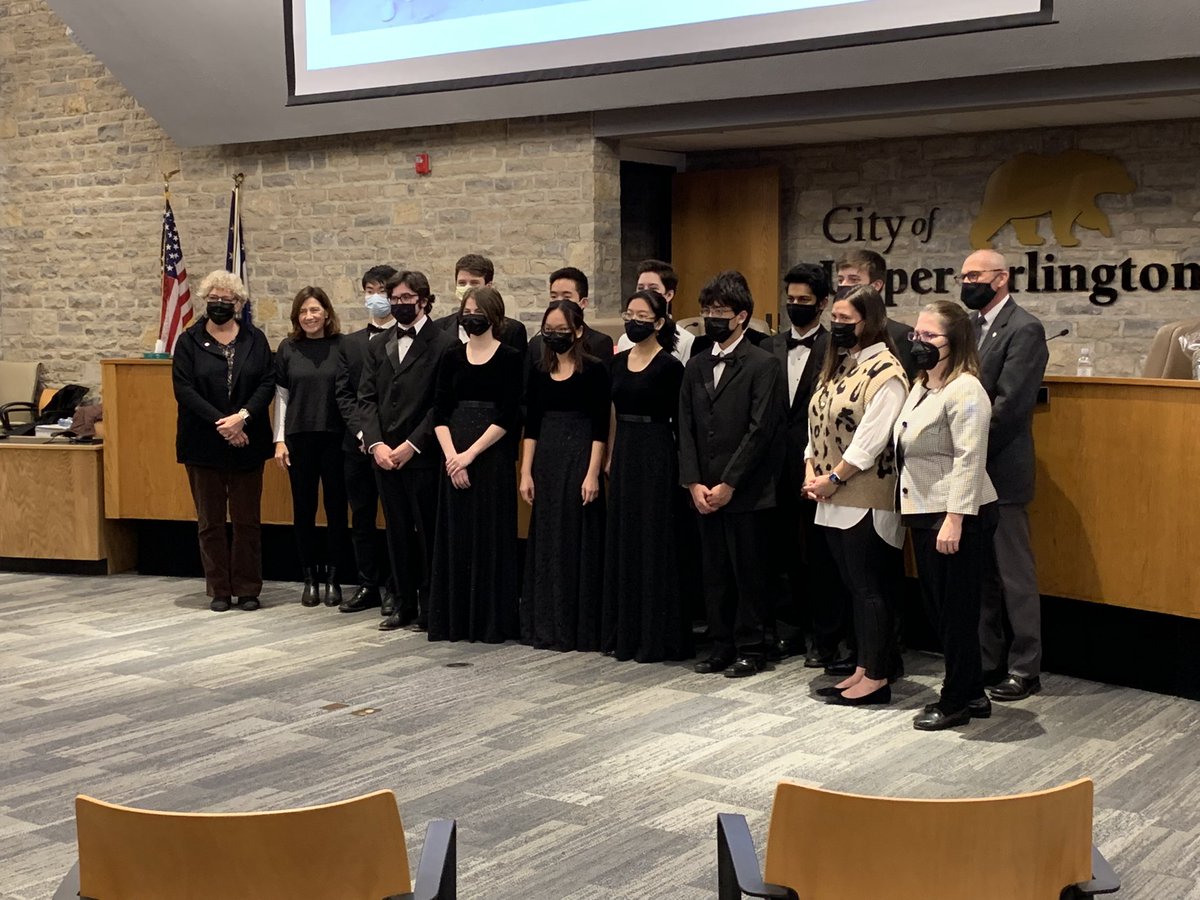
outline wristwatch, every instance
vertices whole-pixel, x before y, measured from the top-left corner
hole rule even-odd
[[[237,412],[242,418],[244,423],[249,421],[250,415],[248,411],[244,407]]]
[[[845,480],[838,476],[835,471],[831,471],[828,476],[830,481],[834,484],[838,486],[845,484]]]

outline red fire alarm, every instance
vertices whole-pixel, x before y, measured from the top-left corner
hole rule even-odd
[[[431,164],[429,154],[425,153],[418,153],[415,159],[415,172],[419,175],[427,175],[431,173]]]

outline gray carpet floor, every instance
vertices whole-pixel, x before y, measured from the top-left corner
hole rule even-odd
[[[831,683],[793,661],[749,680],[695,675],[686,664],[638,665],[596,655],[543,652],[516,645],[432,644],[416,633],[379,633],[375,612],[353,615],[298,606],[296,584],[268,584],[260,612],[210,613],[198,581],[149,577],[74,578],[0,573],[0,898],[47,898],[74,859],[73,797],[78,793],[147,808],[208,811],[280,808],[326,802],[383,788],[396,792],[415,861],[428,820],[448,816],[459,820],[459,895],[467,900],[592,900],[656,896],[690,900],[715,897],[715,813],[744,812],[762,847],[774,783],[782,776],[858,793],[924,797],[991,795],[1045,788],[1085,775],[1096,780],[1095,840],[1122,876],[1124,900],[1200,900],[1200,703],[1048,674],[1042,694],[959,731],[925,735],[910,728],[913,712],[934,699],[942,666],[939,657],[912,653],[894,706],[870,710],[827,707],[812,696],[812,688]]]

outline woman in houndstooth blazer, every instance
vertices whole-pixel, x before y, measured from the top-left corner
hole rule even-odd
[[[973,328],[966,312],[957,304],[940,300],[923,309],[911,336],[914,361],[921,370],[893,429],[900,468],[899,497],[903,522],[910,527],[927,614],[939,632],[946,661],[946,675],[941,697],[914,719],[915,729],[938,730],[968,723],[971,717],[987,717],[991,710],[983,689],[978,630],[982,577],[996,522],[995,502],[998,496],[986,472],[991,403],[978,378],[979,364]]]

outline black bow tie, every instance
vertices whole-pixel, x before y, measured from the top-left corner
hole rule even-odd
[[[725,353],[715,354],[708,353],[704,358],[706,362],[710,367],[715,369],[716,365],[720,363],[724,363],[728,365],[735,365],[739,358]]]
[[[371,336],[381,333],[387,329],[382,328],[371,323],[368,323],[367,327],[368,335]]]
[[[404,328],[397,325],[396,330],[397,338],[400,339],[406,337],[411,338],[415,338],[416,334],[416,328]]]
[[[811,350],[814,346],[817,335],[815,332],[807,337],[803,338],[796,338],[789,331],[785,336],[787,350],[790,351],[802,346]]]

